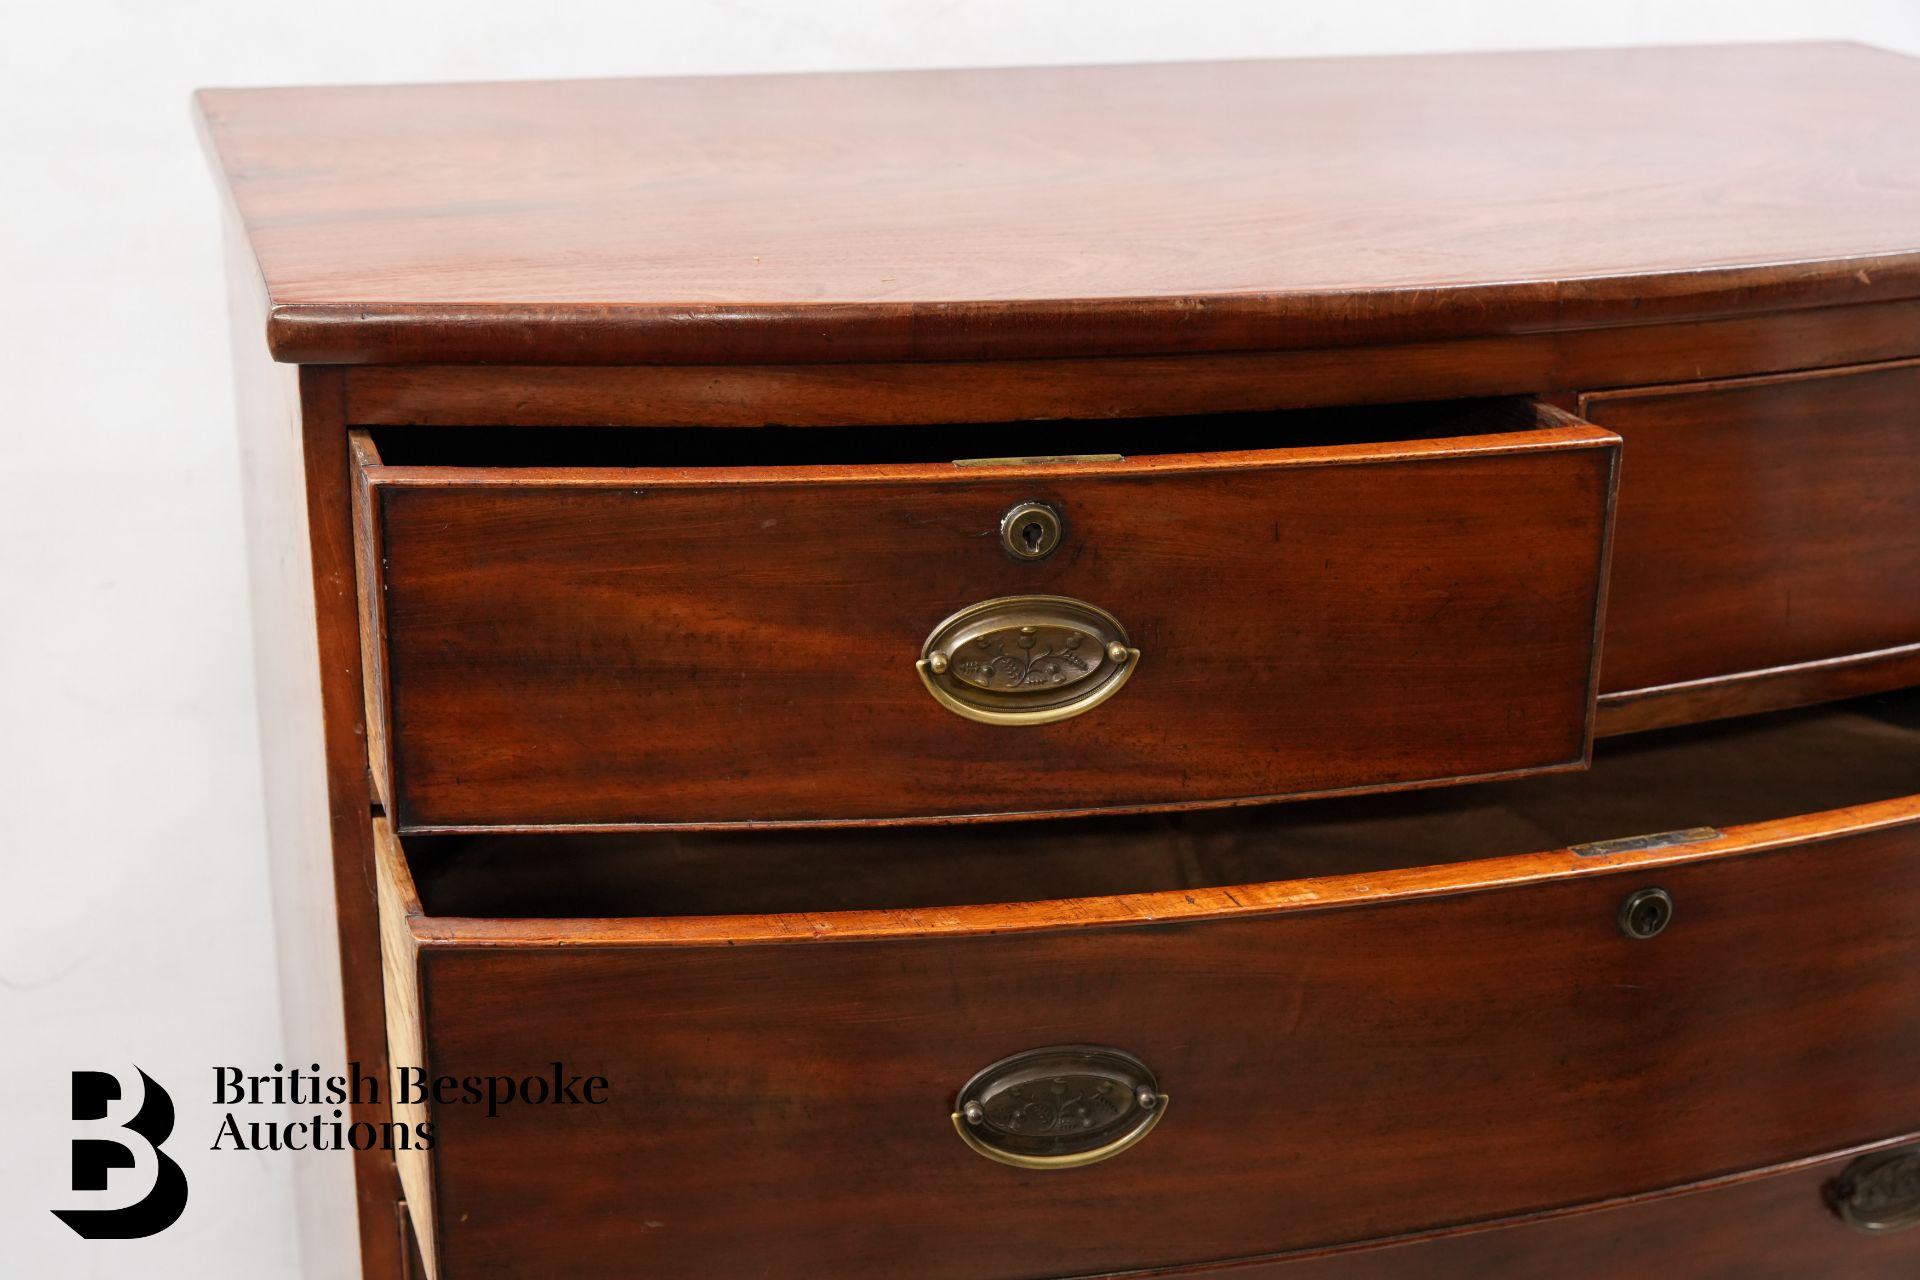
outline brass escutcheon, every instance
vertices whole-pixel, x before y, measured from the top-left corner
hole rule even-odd
[[[1674,910],[1674,899],[1664,888],[1650,887],[1633,892],[1624,900],[1617,914],[1617,923],[1621,932],[1630,939],[1642,941],[1652,939],[1664,931],[1672,921]]]
[[[1018,561],[1035,561],[1046,558],[1059,548],[1064,538],[1064,521],[1056,509],[1044,502],[1029,501],[1017,504],[1004,515],[1000,523],[1000,538],[1003,548]]]

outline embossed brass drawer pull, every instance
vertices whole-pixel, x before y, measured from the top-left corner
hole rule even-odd
[[[1164,1116],[1168,1100],[1144,1062],[1120,1050],[1096,1046],[1072,1045],[1036,1049],[1013,1055],[980,1071],[960,1090],[951,1119],[960,1137],[972,1150],[996,1162],[1027,1169],[1063,1169],[1086,1166],[1113,1157],[1142,1140]]]
[[[1920,1225],[1920,1146],[1911,1145],[1864,1155],[1850,1163],[1828,1191],[1832,1208],[1846,1225],[1864,1233],[1881,1234],[1905,1231]]]
[[[1065,596],[1002,597],[972,605],[946,619],[930,633],[916,667],[927,689],[940,704],[968,719],[995,724],[1043,724],[1077,716],[1111,697],[1128,681],[1140,658],[1119,621],[1103,609]]]

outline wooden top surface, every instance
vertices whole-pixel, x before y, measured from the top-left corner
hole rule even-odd
[[[1629,323],[1920,296],[1920,61],[1852,45],[1768,45],[1137,66],[202,92],[205,134],[229,182],[271,295],[270,344],[280,360],[327,363],[492,361],[606,363],[897,360],[1236,350],[1371,343]]]

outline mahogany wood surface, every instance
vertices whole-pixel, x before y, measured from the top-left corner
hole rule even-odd
[[[1614,439],[1553,411],[1503,408],[1460,425],[1483,431],[1519,411],[1524,429],[1504,434],[1037,467],[925,464],[751,469],[375,467],[365,473],[381,510],[393,796],[402,829],[896,819],[1190,803],[1404,785],[1579,765],[1586,759]],[[1117,615],[1142,655],[1128,685],[1108,702],[1068,722],[1031,726],[975,724],[937,705],[913,669],[929,631],[961,607],[1033,592],[1084,599]],[[1001,515],[1028,498],[1052,502],[1068,523],[1061,550],[1039,563],[1016,563],[997,542]],[[982,432],[951,442],[961,455],[1050,447],[1044,434]]]
[[[1894,302],[1744,316],[1721,320],[1337,349],[1181,356],[855,364],[582,366],[359,366],[346,368],[350,421],[360,425],[701,426],[929,424],[1251,411],[1462,396],[1571,391],[1874,361],[1911,355],[1920,345],[1920,302]]]
[[[1386,885],[1378,871],[1306,876],[1289,881],[1063,899],[920,908],[787,912],[776,914],[667,917],[643,919],[465,917],[452,921],[426,916],[414,925],[418,937],[499,947],[655,946],[700,943],[730,946],[810,940],[893,940],[1071,930],[1365,902],[1382,895],[1398,899],[1450,896],[1471,889],[1511,887],[1576,877],[1603,865],[1656,868],[1801,843],[1824,833],[1832,821],[1822,814],[1734,828],[1716,837],[1664,846],[1654,854],[1599,863],[1592,857],[1565,850],[1474,861],[1464,869],[1455,863],[1398,870]],[[1907,824],[1920,817],[1920,795],[1863,804],[1848,810],[1848,829],[1865,831]]]
[[[402,1276],[895,1276],[987,1280],[1148,1270],[1294,1280],[1556,1274],[1745,1280],[1910,1274],[1920,1239],[1846,1233],[1815,1202],[1842,1148],[1920,1129],[1920,794],[1865,801],[1803,769],[1721,834],[1593,856],[1515,834],[1661,822],[1685,789],[1573,775],[1399,795],[1412,826],[1367,799],[1370,836],[1335,849],[1304,806],[1249,839],[1305,822],[1319,860],[1207,838],[1208,814],[1001,825],[1009,847],[963,866],[957,822],[1492,779],[1581,765],[1591,739],[1920,682],[1920,151],[1920,62],[1857,46],[1810,45],[975,71],[203,92],[200,125],[227,188],[270,843],[292,1056],[527,1075],[556,1059],[615,1078],[611,1106],[484,1114],[440,1105],[433,1160],[376,1153],[302,1167],[302,1263],[314,1275]],[[1088,716],[1037,730],[978,726],[936,707],[910,666],[931,626],[966,603],[1026,591],[1083,597],[1118,614],[1145,655],[1134,682]],[[1162,1127],[1116,1161],[1065,1174],[1017,1173],[971,1154],[946,1119],[958,1084],[1009,1051],[1082,1040],[1140,1053],[1174,1099]],[[1521,395],[1596,419],[1477,439],[1331,440],[1258,461],[1193,456],[1161,417]],[[782,426],[885,431],[872,457],[832,460],[834,432],[809,430],[799,466],[749,465],[776,432],[707,433],[735,466],[542,461],[591,429]],[[1068,453],[1111,426],[1161,439],[1117,466],[952,471],[950,457]],[[1036,496],[1066,509],[1069,545],[1049,561],[1016,565],[992,543],[1001,511]],[[1667,933],[1629,943],[1613,923],[1623,894],[1657,882],[1680,903]],[[1004,873],[1022,841],[1043,844],[1023,876],[887,906],[894,888]],[[908,852],[832,904],[806,877],[861,874],[855,838]],[[731,894],[730,840],[780,873]],[[665,443],[671,431],[588,432],[609,455]],[[645,881],[637,854],[664,847],[683,881]],[[1564,797],[1559,819],[1514,799],[1535,786]],[[1901,755],[1848,777],[1877,796]],[[589,852],[617,877],[596,914]],[[1666,738],[1621,738],[1651,768]]]
[[[237,233],[229,241],[242,470],[266,821],[286,1056],[292,1062],[357,1062],[380,1075],[387,1060],[371,858],[367,756],[361,700],[342,384],[338,371],[285,369],[270,363],[250,335],[260,307],[259,283]],[[393,1280],[401,1273],[392,1220],[397,1191],[391,1157],[369,1150],[344,1161],[304,1160],[296,1166],[302,1267],[312,1275],[342,1275],[358,1260],[363,1280]],[[377,1123],[387,1118],[384,1102],[352,1105],[350,1119]]]
[[[763,832],[655,830],[531,835],[519,832],[407,837],[408,860],[427,915],[467,917],[802,916],[838,929],[850,912],[940,908],[966,905],[1118,896],[1164,915],[1146,894],[1173,894],[1174,911],[1226,897],[1179,898],[1196,890],[1243,892],[1241,886],[1371,875],[1685,830],[1683,845],[1708,845],[1701,830],[1777,822],[1904,797],[1920,786],[1920,691],[1596,742],[1592,769],[1456,787],[1156,815]],[[766,925],[735,919],[735,937],[765,937]],[[1585,852],[1570,865],[1593,865]]]
[[[1580,399],[1582,414],[1623,437],[1618,527],[1601,688],[1612,694],[1920,645],[1920,363],[1593,393]]]
[[[1150,1273],[1156,1276],[1251,1280],[1521,1280],[1575,1275],[1587,1280],[1797,1280],[1908,1280],[1920,1271],[1920,1231],[1871,1235],[1847,1229],[1829,1209],[1825,1195],[1836,1178],[1866,1147],[1654,1195],[1390,1244],[1324,1253],[1311,1257]],[[1905,1145],[1916,1139],[1911,1135],[1879,1146]]]
[[[834,934],[792,917],[788,943],[744,947],[747,921],[416,919],[428,1063],[448,1074],[539,1074],[555,1058],[613,1081],[607,1106],[515,1110],[434,1106],[440,1277],[527,1275],[1038,1277],[1176,1265],[1333,1245],[1655,1190],[1920,1129],[1920,802],[1909,800],[1729,831],[1721,842],[1591,858],[1566,853],[1129,902],[1053,903],[1043,927],[1017,927],[1026,905],[919,913],[974,918],[972,933],[893,916],[891,930]],[[954,1091],[978,1068],[1027,1047],[1107,1043],[1142,1057],[1171,1098],[1165,1121],[1138,1147],[1106,1163],[1067,1172],[1014,1171],[963,1147],[947,1121]],[[1614,922],[1624,896],[1651,884],[1673,893],[1675,922],[1652,941],[1627,941]],[[408,893],[404,855],[381,823],[383,871]]]
[[[364,712],[368,754],[372,769],[373,801],[386,809],[392,806],[387,784],[392,776],[388,740],[389,720],[384,672],[385,599],[378,567],[384,556],[381,527],[365,478],[368,468],[379,465],[379,455],[370,438],[358,432],[350,434],[348,448],[352,472],[351,499]]]
[[[301,369],[301,440],[307,489],[304,510],[309,533],[323,739],[326,755],[325,798],[332,852],[332,896],[338,953],[297,956],[294,963],[338,963],[348,1058],[385,1077],[388,1065],[381,987],[372,839],[366,819],[372,805],[359,645],[347,438],[342,419],[343,389],[336,369]],[[375,1149],[354,1153],[354,1175],[359,1213],[363,1280],[373,1280],[399,1270],[384,1223],[397,1196],[392,1157]],[[325,900],[302,897],[296,889],[277,908],[283,919],[326,920]],[[385,1096],[352,1104],[351,1118],[379,1125],[389,1119]],[[264,732],[270,740],[313,730],[275,721]],[[280,520],[303,509],[297,504],[263,517]],[[303,857],[320,852],[303,845]]]
[[[1618,734],[1706,721],[1853,697],[1862,694],[1920,685],[1920,647],[1920,643],[1726,676],[1710,676],[1697,680],[1602,696],[1597,709],[1596,734]]]
[[[1705,318],[1752,310],[1883,301],[1920,295],[1920,196],[1906,130],[1920,103],[1920,67],[1897,55],[1850,45],[1773,45],[1106,67],[202,92],[200,109],[265,276],[272,306],[266,337],[278,359],[302,362],[702,363],[991,358],[1338,346]]]

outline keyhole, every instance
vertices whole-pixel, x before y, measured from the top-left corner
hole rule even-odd
[[[1025,502],[1016,505],[1003,515],[999,524],[999,539],[1004,550],[1016,559],[1030,562],[1042,560],[1056,551],[1062,542],[1063,526],[1058,512],[1044,503]]]
[[[1638,940],[1650,939],[1664,932],[1672,921],[1674,908],[1672,896],[1662,888],[1646,888],[1631,894],[1622,905],[1618,917],[1619,928],[1627,937]]]

